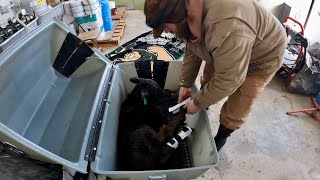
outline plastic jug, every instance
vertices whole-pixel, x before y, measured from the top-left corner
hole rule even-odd
[[[104,28],[104,31],[108,31],[112,29],[112,19],[111,12],[109,4],[109,1],[107,0],[99,0],[101,5],[102,16]]]

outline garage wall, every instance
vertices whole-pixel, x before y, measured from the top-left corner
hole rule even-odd
[[[261,3],[266,7],[272,11],[274,11],[275,7],[285,2],[286,3],[293,8],[291,10],[290,16],[296,19],[302,23],[304,25],[311,3],[311,0],[256,0]],[[312,10],[310,16],[307,26],[305,30],[305,35],[310,41],[310,45],[316,42],[320,42],[320,22],[320,0],[315,0],[315,2]]]
[[[304,24],[311,4],[311,0],[256,0],[259,2],[265,7],[273,12],[275,12],[276,7],[282,4],[283,3],[287,3],[290,7],[291,5],[291,11],[290,16],[296,19],[303,24]],[[313,11],[312,12],[306,30],[306,34],[309,39],[311,39],[311,42],[320,41],[320,35],[319,31],[320,27],[320,17],[318,14],[320,11],[320,0],[316,0]],[[141,9],[142,11],[145,0],[115,0],[117,4],[126,4],[130,7],[128,8]]]
[[[256,0],[259,2],[264,6],[273,12],[274,12],[275,8],[281,4],[283,3],[287,3],[290,7],[291,5],[291,11],[290,16],[296,19],[303,24],[304,24],[306,18],[308,13],[309,8],[311,4],[311,0]]]
[[[310,45],[316,42],[320,42],[320,0],[316,0],[314,4],[314,6],[312,12],[311,12],[307,27],[306,26],[305,34],[310,40]]]

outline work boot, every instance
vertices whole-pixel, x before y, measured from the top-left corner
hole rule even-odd
[[[217,135],[214,137],[216,138],[214,138],[218,153],[220,150],[226,142],[227,139],[234,130],[226,128],[226,127],[221,124],[220,124]]]

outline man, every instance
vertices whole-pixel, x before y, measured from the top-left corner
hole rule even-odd
[[[224,98],[228,97],[221,110],[220,119],[220,125],[215,140],[218,151],[226,142],[227,137],[244,123],[256,99],[263,91],[281,65],[282,55],[287,44],[285,31],[280,22],[267,10],[254,0],[146,0],[144,12],[145,12],[147,25],[153,28],[155,37],[159,37],[163,31],[174,33],[179,37],[187,40],[187,44],[182,71],[179,95],[179,102],[191,96],[191,88],[199,71],[200,66],[203,59],[205,62],[204,72],[201,81],[201,89],[185,107],[190,115],[196,112],[200,109],[204,109],[218,102]]]

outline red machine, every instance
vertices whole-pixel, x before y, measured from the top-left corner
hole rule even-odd
[[[288,22],[289,19],[299,26],[301,31],[298,32],[294,30],[290,27],[286,25],[286,31],[288,38],[290,35],[291,39],[289,41],[288,46],[286,50],[286,53],[290,53],[293,55],[290,57],[296,57],[296,59],[290,59],[286,57],[283,58],[286,58],[282,67],[282,73],[286,73],[289,82],[293,79],[294,75],[299,72],[299,71],[304,65],[306,61],[306,51],[308,46],[308,42],[306,38],[304,38],[304,29],[301,23],[296,20],[292,18],[287,16],[284,22]],[[319,92],[316,98],[312,97],[312,100],[313,108],[304,109],[298,110],[288,111],[287,114],[304,113],[310,116],[317,121],[320,122],[320,118],[316,116],[320,109],[320,94]]]
[[[288,38],[288,45],[285,51],[284,56],[283,62],[284,62],[282,67],[279,71],[279,74],[287,78],[289,82],[292,80],[294,75],[299,72],[301,68],[302,68],[306,61],[306,50],[308,46],[308,42],[306,38],[304,38],[304,29],[301,23],[294,19],[288,16],[287,16],[285,20],[285,21],[288,25],[289,20],[293,22],[294,24],[299,26],[300,30],[296,31],[297,30],[294,30],[292,26],[286,25],[286,31]]]
[[[318,111],[319,113],[320,107],[320,106],[317,101],[319,101],[320,100],[320,96],[319,94],[320,94],[319,92],[317,96],[316,98],[312,97],[312,100],[313,108],[297,110],[289,111],[286,113],[289,114],[304,113],[308,115],[314,119],[315,120],[319,122],[320,122],[320,118],[318,117],[317,116]]]

